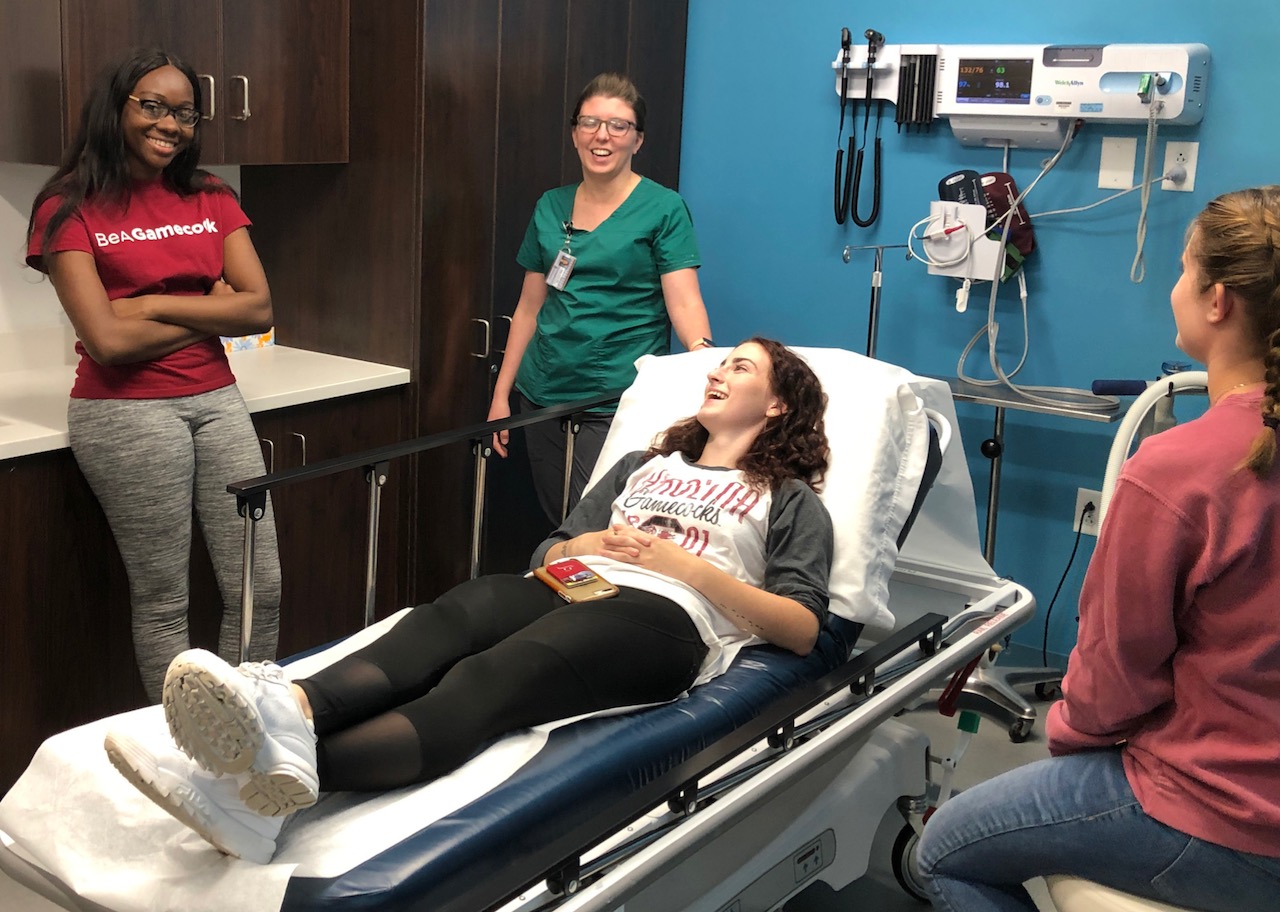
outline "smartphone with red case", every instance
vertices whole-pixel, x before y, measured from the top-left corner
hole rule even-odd
[[[618,594],[618,588],[605,580],[576,558],[564,558],[535,569],[534,574],[555,591],[567,602],[579,602],[612,597]]]

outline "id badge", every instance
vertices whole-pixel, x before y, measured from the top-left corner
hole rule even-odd
[[[576,263],[576,257],[566,251],[561,250],[558,254],[546,277],[546,284],[558,290],[564,289]]]

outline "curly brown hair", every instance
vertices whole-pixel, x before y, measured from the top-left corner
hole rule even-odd
[[[819,491],[829,463],[830,450],[824,427],[827,397],[811,367],[799,356],[777,341],[753,336],[738,344],[755,343],[765,350],[770,360],[770,389],[787,407],[781,414],[770,418],[737,468],[743,472],[749,484],[774,491],[788,478],[795,478]],[[678,422],[666,430],[646,453],[645,458],[679,452],[693,461],[700,457],[709,437],[708,431],[694,416]]]
[[[1243,304],[1265,367],[1265,387],[1261,410],[1263,422],[1280,420],[1280,186],[1262,186],[1226,193],[1209,202],[1188,228],[1188,251],[1199,267],[1205,290],[1219,283],[1234,291]],[[1263,479],[1269,476],[1277,453],[1277,430],[1264,422],[1241,466]]]

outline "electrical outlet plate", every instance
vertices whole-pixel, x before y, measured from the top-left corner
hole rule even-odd
[[[1128,189],[1132,187],[1137,151],[1137,139],[1133,137],[1104,137],[1102,141],[1098,185],[1102,189]]]
[[[1075,509],[1073,515],[1073,531],[1082,531],[1086,534],[1097,536],[1098,532],[1098,518],[1101,501],[1101,491],[1079,488],[1077,494]],[[1082,519],[1085,508],[1088,503],[1094,504],[1094,510]]]
[[[1177,142],[1171,141],[1166,143],[1164,165],[1162,174],[1167,174],[1175,167],[1180,166],[1186,170],[1186,177],[1180,184],[1168,179],[1162,180],[1161,185],[1162,189],[1176,191],[1189,192],[1194,190],[1198,155],[1198,142]]]

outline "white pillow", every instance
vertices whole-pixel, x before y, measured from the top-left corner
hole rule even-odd
[[[832,614],[887,630],[896,626],[888,605],[888,583],[897,558],[897,538],[912,506],[927,459],[928,433],[924,406],[908,384],[917,378],[902,368],[839,349],[794,348],[813,368],[829,398],[825,426],[831,449],[831,463],[820,494],[832,518],[835,535],[835,552],[830,588]],[[655,436],[680,419],[695,414],[702,402],[706,376],[731,349],[707,349],[667,356],[644,356],[636,362],[639,375],[620,400],[619,409],[587,487],[591,486],[626,453],[647,448]]]

